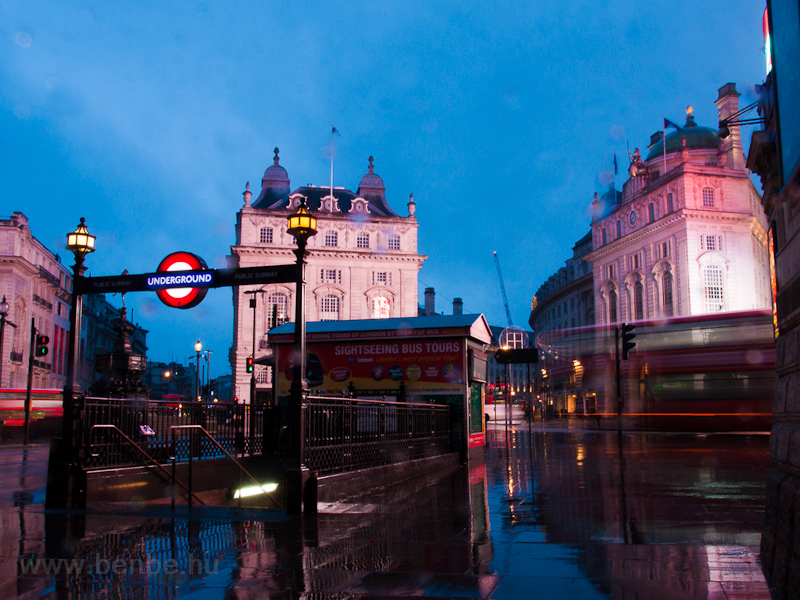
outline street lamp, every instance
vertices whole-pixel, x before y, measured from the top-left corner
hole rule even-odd
[[[5,296],[4,295],[0,304],[0,387],[2,387],[2,366],[4,362],[4,337],[3,337],[6,318],[10,308]]]
[[[199,338],[197,342],[194,346],[196,353],[196,381],[195,398],[198,402],[200,400],[199,385],[200,353],[202,349],[202,345]]]
[[[169,394],[170,386],[170,380],[171,372],[168,370],[166,370],[163,375],[166,379],[167,387],[167,392],[165,393]]]
[[[75,394],[81,390],[76,381],[76,350],[79,341],[82,309],[82,281],[86,268],[84,261],[87,254],[95,251],[96,236],[89,233],[82,217],[75,231],[67,234],[66,249],[74,253],[75,263],[72,267],[73,277],[71,296],[70,324],[68,344],[66,379],[63,394],[62,440],[68,462],[67,479],[59,491],[67,506],[83,506],[84,500],[80,497],[83,491],[78,477],[79,461],[79,453],[82,433],[79,429],[81,408],[75,400]]]
[[[298,208],[296,212],[288,217],[288,233],[296,239],[297,247],[294,251],[296,258],[296,296],[294,338],[293,351],[294,357],[292,382],[290,389],[289,410],[292,465],[288,473],[287,498],[287,512],[298,514],[303,506],[303,493],[309,470],[303,465],[303,434],[304,428],[302,407],[305,372],[305,353],[304,274],[307,252],[306,247],[308,239],[317,234],[317,219],[309,213],[304,202]],[[316,506],[308,506],[307,510],[316,511]]]

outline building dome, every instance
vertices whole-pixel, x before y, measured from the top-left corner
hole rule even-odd
[[[368,173],[363,176],[359,185],[359,190],[374,189],[385,189],[385,186],[381,177],[374,173],[373,157],[369,156],[369,162]]]
[[[689,149],[701,149],[718,150],[720,143],[718,131],[712,128],[697,126],[689,109],[684,127],[676,131],[673,131],[666,136],[666,153],[680,152],[682,149],[682,140],[686,138],[686,147]],[[663,156],[664,152],[664,140],[662,137],[651,149],[647,156],[646,161]]]
[[[274,163],[266,169],[262,178],[262,182],[276,183],[286,181],[288,186],[289,179],[288,174],[285,168],[279,165],[279,150],[276,146],[274,150]]]

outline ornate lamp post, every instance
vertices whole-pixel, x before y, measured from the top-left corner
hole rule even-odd
[[[4,295],[0,304],[0,387],[2,387],[2,366],[5,360],[4,353],[4,330],[7,316],[10,308],[5,296]]]
[[[288,512],[298,514],[303,509],[303,493],[309,472],[303,463],[303,441],[304,429],[302,405],[305,374],[305,340],[306,334],[304,310],[304,275],[307,252],[306,247],[308,239],[317,233],[317,219],[309,213],[306,206],[302,203],[296,212],[288,217],[288,232],[296,239],[297,247],[294,251],[296,258],[296,297],[292,379],[289,402],[289,418],[291,442],[291,455],[292,465],[288,474],[287,504],[286,508]],[[316,510],[316,506],[307,506],[307,510]]]
[[[166,380],[167,392],[165,393],[169,394],[170,386],[170,380],[171,374],[170,370],[166,370],[163,375],[163,376]]]
[[[199,338],[197,342],[194,346],[196,353],[196,380],[195,397],[195,401],[199,401],[200,399],[199,373],[200,365],[200,354],[202,350],[202,345]]]
[[[83,482],[78,480],[80,469],[79,456],[81,433],[80,414],[81,410],[74,397],[81,390],[76,380],[76,351],[80,337],[82,306],[82,291],[81,287],[83,276],[86,270],[84,263],[85,256],[95,250],[96,236],[90,234],[85,224],[85,219],[81,218],[78,226],[74,232],[68,233],[66,249],[74,254],[73,276],[67,360],[66,381],[63,394],[63,410],[62,443],[68,465],[66,472],[67,478],[62,492],[67,506],[80,506],[84,504],[82,497],[84,489]],[[48,481],[48,491],[51,486]]]

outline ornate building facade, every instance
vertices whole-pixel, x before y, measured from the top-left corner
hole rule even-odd
[[[0,297],[5,297],[9,306],[0,355],[3,364],[0,388],[24,389],[27,385],[28,365],[32,318],[38,333],[49,336],[48,355],[34,360],[32,383],[34,389],[61,389],[66,381],[66,355],[69,327],[70,294],[72,282],[71,271],[63,265],[59,256],[48,249],[32,234],[27,216],[20,212],[15,212],[8,218],[0,219]]]
[[[650,154],[642,161],[637,148],[622,192],[595,199],[592,226],[593,251],[585,258],[593,264],[595,314],[598,325],[720,312],[771,308],[767,240],[767,222],[745,161],[739,125],[731,125],[729,136],[721,140],[716,129],[697,126],[689,106],[685,124],[663,137],[660,131],[652,137]],[[738,94],[733,83],[720,88],[717,103],[720,122],[739,111]]]
[[[0,358],[4,362],[0,379],[0,388],[24,389],[27,385],[31,318],[39,333],[49,337],[48,355],[33,360],[32,388],[37,389],[62,389],[66,381],[69,318],[72,284],[71,269],[62,264],[60,256],[47,248],[32,234],[27,216],[20,212],[14,212],[8,219],[0,219],[0,298],[5,297],[9,305],[9,312],[4,330]],[[120,318],[119,310],[108,302],[103,293],[84,296],[80,339],[76,348],[77,382],[81,390],[87,391],[99,376],[94,367],[96,354],[111,351],[116,334],[113,328]],[[131,335],[135,352],[146,354],[146,330],[135,324]]]
[[[368,171],[361,180],[356,192],[336,186],[331,197],[331,187],[308,185],[291,190],[288,172],[280,164],[276,147],[273,165],[266,169],[258,197],[253,201],[248,182],[242,209],[237,213],[236,242],[231,248],[230,262],[242,267],[294,264],[294,238],[286,232],[288,216],[304,201],[317,219],[318,234],[309,239],[306,273],[306,298],[305,315],[307,321],[370,319],[417,316],[418,307],[418,272],[426,257],[417,252],[417,223],[413,194],[408,203],[408,216],[400,216],[388,205],[383,180],[374,172],[373,157],[369,159]],[[233,376],[234,397],[251,403],[250,377],[245,368],[247,356],[256,358],[256,401],[266,401],[272,388],[272,377],[266,335],[271,328],[294,319],[294,283],[258,286],[240,286],[233,289],[234,317],[234,338],[229,357]],[[255,308],[251,308],[250,298],[255,298]]]

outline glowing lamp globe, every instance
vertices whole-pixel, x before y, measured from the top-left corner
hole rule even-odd
[[[81,218],[77,229],[73,232],[67,234],[67,243],[66,248],[75,254],[75,256],[82,256],[91,252],[95,251],[95,242],[96,236],[89,233],[85,223],[85,219]]]

